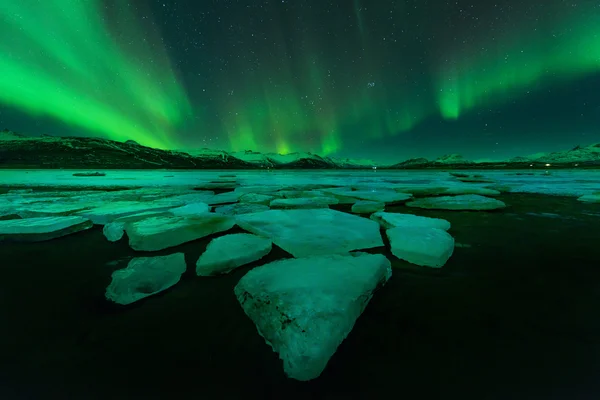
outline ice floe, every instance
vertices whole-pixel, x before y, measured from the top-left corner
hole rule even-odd
[[[236,219],[238,226],[247,231],[271,239],[275,244],[296,257],[330,254],[341,254],[356,250],[365,249],[383,246],[379,224],[368,219],[334,210],[328,209],[310,209],[308,210],[271,210],[257,213],[236,215]]]
[[[206,213],[210,211],[210,207],[208,204],[199,202],[200,203],[193,203],[183,206],[176,208],[170,209],[169,212],[176,216],[191,216]]]
[[[479,187],[477,183],[461,183],[444,171],[391,171],[379,170],[375,173],[366,175],[365,171],[338,171],[334,170],[304,171],[256,171],[236,171],[238,186],[235,191],[246,193],[271,193],[281,190],[309,190],[336,187],[346,187],[353,186],[362,190],[370,187],[376,189],[404,192],[420,196],[417,191],[424,191],[428,196],[430,192],[436,192],[435,187],[468,186]],[[37,170],[23,171],[5,170],[0,172],[0,181],[5,186],[28,189],[32,187],[40,188],[44,187],[78,189],[127,189],[118,192],[143,193],[155,189],[157,197],[178,194],[197,186],[199,182],[219,181],[219,171],[209,171],[203,170],[170,172],[172,178],[164,179],[165,172],[148,170],[140,171],[113,171],[108,175],[100,179],[85,179],[73,177],[70,170]],[[522,175],[531,171],[516,172],[511,175],[505,170],[485,170],[485,178],[496,181],[499,186],[505,185],[514,189],[510,192],[536,193],[580,197],[600,190],[600,182],[597,170],[585,170],[557,170],[548,175],[537,173],[533,175]],[[117,194],[119,201],[132,200],[140,200],[140,198],[123,198],[124,193]],[[129,189],[134,187],[143,189]],[[100,197],[106,198],[103,193]]]
[[[408,185],[396,186],[395,190],[406,193],[410,193],[417,197],[443,195],[463,195],[470,194],[489,195],[491,196],[500,194],[500,192],[490,188],[464,184],[454,184],[446,186],[416,185]]]
[[[317,190],[302,191],[300,190],[281,190],[276,193],[280,196],[284,198],[298,198],[321,197],[328,197],[324,192]]]
[[[385,207],[385,203],[381,202],[372,201],[364,200],[360,200],[353,204],[351,210],[353,213],[362,214],[367,214],[375,212],[382,211]]]
[[[422,266],[434,267],[438,268],[443,266],[453,253],[454,247],[454,239],[445,230],[433,227],[419,226],[421,227],[399,226],[387,230],[386,233],[390,242],[391,251],[394,256],[414,264]]]
[[[125,224],[125,230],[129,238],[129,244],[134,250],[143,251],[157,251],[172,247],[216,233],[225,231],[231,229],[235,224],[235,220],[231,217],[223,214],[211,213],[207,213],[194,216],[180,217],[172,217],[166,216],[149,218],[136,222]]]
[[[307,381],[318,377],[322,372],[342,341],[347,337],[378,287],[386,283],[392,274],[390,263],[383,255],[355,254],[351,255],[332,255],[276,261],[253,269],[242,278],[235,288],[235,294],[244,311],[255,324],[259,333],[283,361],[284,372],[290,377],[302,381]]]
[[[235,203],[233,204],[225,205],[217,207],[213,210],[217,213],[228,215],[232,215],[252,213],[270,210],[268,206],[264,205],[249,203]]]
[[[90,219],[95,225],[104,225],[122,217],[148,211],[166,211],[174,207],[173,204],[156,201],[141,202],[133,201],[119,201],[115,202],[111,202],[86,210],[78,212],[77,215]]]
[[[458,196],[453,196],[431,197],[416,199],[406,204],[407,206],[412,207],[428,209],[463,210],[491,210],[500,209],[506,207],[505,203],[499,200],[478,195],[460,195]]]
[[[303,209],[326,208],[333,204],[338,204],[339,200],[335,198],[331,197],[310,197],[308,198],[297,198],[275,199],[270,202],[270,208],[275,209]]]
[[[473,186],[468,186],[458,186],[448,187],[443,191],[437,194],[452,195],[467,195],[471,194],[476,195],[485,195],[490,196],[501,195],[500,191],[489,188]]]
[[[105,296],[107,300],[123,305],[127,305],[135,302],[163,291],[173,286],[180,281],[181,275],[185,272],[186,268],[185,258],[183,253],[176,253],[171,255],[151,257],[138,257],[131,260],[126,268],[114,271],[112,275],[112,280],[106,290]]]
[[[334,189],[321,189],[326,193],[347,198],[353,198],[361,200],[366,200],[387,203],[387,204],[400,203],[409,199],[413,196],[410,194],[398,192],[391,190],[352,190],[348,188],[336,188]]]
[[[90,208],[90,205],[82,204],[72,204],[66,203],[55,202],[51,203],[35,203],[25,207],[16,208],[15,212],[22,218],[44,217],[51,216],[66,216]]]
[[[21,219],[0,220],[0,241],[36,242],[50,240],[88,229],[94,224],[88,219],[77,216],[60,216],[58,217],[40,217]]]
[[[426,217],[409,214],[382,212],[378,212],[371,215],[371,219],[378,222],[383,227],[387,229],[401,226],[410,227],[417,227],[438,228],[446,231],[450,229],[451,223],[443,219]]]
[[[239,200],[240,203],[247,203],[267,205],[274,199],[276,198],[275,196],[257,193],[247,193],[240,197]]]
[[[123,237],[126,223],[137,222],[151,217],[170,216],[174,215],[168,211],[148,211],[119,218],[103,226],[103,234],[109,241],[114,242],[119,240]]]
[[[239,234],[232,234],[213,239],[208,245],[205,252],[201,255],[196,264],[196,273],[200,276],[207,276],[227,273],[238,267],[258,260],[265,256],[271,251],[272,243],[270,239],[265,238],[250,234],[241,233]]]
[[[578,201],[592,203],[600,203],[600,192],[598,192],[591,194],[582,196],[578,198]]]

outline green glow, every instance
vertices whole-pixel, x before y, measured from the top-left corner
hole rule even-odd
[[[161,148],[177,147],[172,135],[174,128],[190,114],[191,109],[184,91],[179,83],[157,38],[148,37],[148,32],[133,24],[131,10],[120,6],[112,20],[128,22],[120,25],[122,40],[118,40],[102,18],[102,3],[98,0],[46,0],[42,2],[30,0],[7,0],[0,5],[0,19],[3,37],[11,39],[0,42],[0,102],[19,109],[32,115],[49,116],[71,125],[91,131],[108,138],[122,141],[132,139],[141,144]]]
[[[220,100],[219,108],[227,110],[222,120],[229,139],[229,148],[235,151],[254,150],[284,154],[299,150],[315,152],[324,155],[333,153],[341,148],[342,144],[339,132],[340,119],[348,112],[345,107],[333,106],[337,103],[332,91],[327,89],[327,78],[321,62],[315,56],[306,58],[306,68],[303,75],[297,83],[292,79],[291,66],[286,64],[277,80],[269,79],[261,79],[254,81],[243,82],[236,91],[237,96],[225,95]],[[313,139],[312,143],[307,144],[304,139],[309,134]]]
[[[344,131],[353,130],[358,134],[370,139],[375,139],[408,131],[427,115],[425,107],[421,103],[405,101],[399,102],[391,108],[385,98],[374,96],[369,89],[354,90],[353,95],[343,99],[335,98],[333,93],[322,87],[323,81],[317,68],[307,70],[309,83],[301,90],[289,85],[273,85],[268,89],[249,88],[234,101],[229,98],[222,100],[228,103],[224,124],[229,140],[229,148],[235,151],[248,150],[273,151],[283,154],[299,150],[315,152],[325,156],[336,152],[344,148]],[[307,143],[305,139],[307,135],[317,138],[318,142]]]
[[[291,150],[289,147],[284,141],[280,140],[277,142],[276,151],[277,153],[283,155],[285,155],[293,152]]]
[[[254,80],[245,80],[237,87],[235,97],[224,93],[217,108],[225,110],[223,121],[229,141],[229,147],[235,151],[247,150],[272,151],[283,154],[295,151],[310,151],[324,156],[334,154],[343,149],[351,131],[356,138],[378,139],[408,131],[427,115],[427,108],[419,98],[411,100],[410,92],[398,93],[396,87],[385,87],[382,80],[371,74],[376,83],[369,87],[369,80],[358,81],[347,87],[336,87],[331,83],[336,71],[324,60],[310,52],[304,61],[300,76],[292,74],[291,64],[284,65],[277,75],[260,76]]]
[[[381,41],[402,40],[401,32],[387,30],[384,37],[369,34],[370,29],[380,32],[380,27],[370,26],[361,6],[367,4],[359,0],[354,0],[351,4],[354,13],[351,25],[355,30],[354,48],[345,49],[344,39],[340,39],[340,47],[354,54],[346,58],[333,56],[338,49],[324,50],[318,46],[323,39],[307,33],[297,43],[303,42],[302,52],[293,58],[281,57],[250,77],[243,77],[237,82],[235,99],[225,95],[218,102],[217,109],[226,110],[224,119],[230,147],[237,150],[248,149],[286,153],[292,151],[309,151],[327,155],[343,150],[351,141],[353,146],[386,140],[413,130],[423,121],[439,113],[446,119],[457,120],[469,111],[508,102],[558,81],[580,77],[600,70],[600,15],[592,6],[562,7],[531,25],[531,19],[515,12],[508,26],[495,30],[484,30],[477,41],[457,39],[433,51],[438,59],[419,68],[430,69],[421,73],[413,70],[412,48],[406,55],[382,53]],[[278,49],[290,45],[276,33],[273,37]]]
[[[321,155],[326,156],[336,152],[340,149],[341,144],[338,133],[334,131],[326,133],[322,140],[321,147]]]
[[[475,108],[501,103],[559,79],[565,80],[578,78],[584,75],[600,71],[600,16],[596,9],[578,10],[576,15],[560,16],[560,23],[544,27],[522,27],[518,34],[506,35],[493,43],[485,39],[471,50],[472,56],[460,54],[450,60],[449,65],[443,69],[438,76],[438,100],[440,113],[444,118],[451,119],[459,118],[461,114]],[[488,51],[480,51],[484,47]]]
[[[142,7],[145,1],[112,0],[0,0],[0,20],[4,41],[0,42],[0,103],[35,117],[49,117],[81,130],[82,135],[92,134],[118,140],[132,139],[155,148],[212,147],[235,151],[251,150],[283,153],[306,151],[327,155],[368,146],[382,146],[407,132],[418,133],[419,123],[439,114],[446,120],[462,119],[467,112],[501,105],[564,80],[575,79],[600,71],[600,12],[593,2],[556,3],[538,18],[536,12],[547,6],[539,3],[517,6],[506,19],[494,18],[494,30],[470,25],[444,37],[445,15],[399,1],[384,5],[355,0],[342,6],[290,7],[273,3],[272,14],[294,12],[293,18],[268,18],[274,23],[244,26],[228,32],[222,44],[211,28],[199,27],[203,38],[180,55],[195,108],[191,105],[166,52],[156,24],[145,25],[150,13]],[[168,38],[180,50],[194,34],[174,29]],[[231,28],[250,20],[240,9],[222,17],[232,19]],[[158,4],[157,15],[169,22],[170,4]],[[471,11],[485,19],[496,6],[484,5]],[[198,1],[197,9],[213,7]],[[329,29],[328,18],[337,23]]]

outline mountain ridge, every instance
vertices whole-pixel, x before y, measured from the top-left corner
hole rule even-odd
[[[532,168],[600,168],[600,143],[579,146],[563,151],[515,157],[505,161],[477,162],[466,159],[458,154],[447,154],[432,160],[424,158],[413,158],[390,165],[379,164],[372,161],[318,155],[308,152],[298,152],[286,154],[264,153],[249,150],[234,152],[204,148],[193,150],[161,150],[141,145],[132,140],[121,142],[100,138],[70,136],[66,137],[48,136],[28,137],[5,129],[0,132],[0,168],[37,168],[46,169],[61,168],[84,169],[255,169],[369,169],[377,168],[386,169],[509,169]]]

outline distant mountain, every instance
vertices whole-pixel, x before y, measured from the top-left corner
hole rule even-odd
[[[527,157],[519,156],[517,157],[512,158],[507,162],[516,163],[525,163],[534,160]]]
[[[207,158],[215,158],[228,159],[229,157],[233,157],[239,159],[233,155],[225,151],[221,150],[212,149],[206,148],[200,148],[202,149],[188,150],[175,150],[178,152],[188,154],[194,157]]]
[[[432,162],[431,162],[425,158],[412,158],[414,159],[409,159],[393,165],[388,168],[390,168],[394,169],[413,168],[418,168],[426,166],[432,164]]]
[[[432,161],[430,161],[425,158],[414,158],[393,165],[387,168],[394,169],[410,169],[433,168],[454,168],[475,165],[475,162],[466,159],[462,156],[458,154],[448,154],[440,157]]]
[[[25,136],[11,131],[7,129],[4,129],[0,131],[0,141],[15,140],[20,140],[25,138]]]
[[[282,155],[283,154],[271,153],[266,153],[267,158],[273,161],[277,167],[294,168],[334,168],[337,166],[330,161],[318,155],[307,152],[295,152]]]
[[[275,162],[268,157],[262,153],[248,150],[246,151],[232,152],[231,155],[240,159],[244,161],[255,165],[260,167],[267,168],[275,168]]]
[[[549,153],[538,154],[524,158],[537,162],[553,164],[578,163],[587,163],[600,162],[600,143],[584,146],[577,146],[569,150]]]
[[[166,168],[173,169],[236,169],[253,168],[254,166],[236,158],[222,153],[208,153],[196,156],[181,152],[156,149],[140,145],[133,141],[119,142],[106,139],[83,137],[55,137],[49,136],[29,138],[19,137],[15,139],[5,135],[6,139],[0,141],[0,168],[49,168],[56,169],[60,168],[75,169],[158,169]]]
[[[447,165],[462,164],[471,164],[474,162],[472,161],[466,160],[462,155],[456,154],[448,154],[450,155],[445,155],[440,157],[433,161],[433,163],[437,164],[441,164],[447,166]]]
[[[600,144],[592,144],[587,146],[577,146],[571,150],[549,153],[539,153],[529,156],[523,156],[515,157],[505,161],[486,161],[476,162],[464,159],[462,156],[455,154],[446,155],[432,161],[427,160],[422,158],[412,159],[393,165],[387,168],[394,169],[439,169],[443,168],[462,169],[513,169],[546,168],[552,167],[557,168],[600,168]]]
[[[264,153],[248,150],[229,153],[219,150],[215,150],[201,149],[200,151],[196,150],[183,150],[192,155],[197,155],[202,153],[202,151],[211,151],[226,154],[241,160],[251,165],[256,168],[274,168],[287,169],[308,168],[312,169],[327,168],[336,168],[337,166],[329,160],[318,155],[307,152],[301,152],[289,153],[284,155],[275,153]]]
[[[360,160],[332,157],[324,157],[308,152],[296,152],[283,155],[274,153],[263,153],[252,151],[230,152],[206,148],[182,151],[156,149],[143,146],[132,140],[121,142],[101,138],[79,137],[57,137],[44,135],[37,137],[28,137],[4,129],[0,134],[0,168],[59,168],[82,169],[257,169],[356,169],[377,167],[381,169],[486,169],[553,168],[600,168],[600,144],[576,147],[567,151],[548,153],[541,153],[525,157],[517,157],[504,161],[486,161],[476,162],[468,160],[457,154],[444,155],[432,161],[422,158],[409,159],[389,166],[379,165],[370,160]]]
[[[284,155],[275,153],[262,153],[249,150],[245,151],[230,153],[235,157],[258,166],[270,168],[371,168],[378,165],[371,160],[357,160],[346,158],[324,157],[308,152],[299,152],[289,153]]]
[[[378,167],[381,165],[369,159],[355,159],[332,157],[326,157],[327,160],[329,160],[336,165],[341,168],[369,168]]]
[[[231,153],[225,151],[205,148],[185,151],[163,150],[143,146],[132,140],[121,142],[101,138],[79,137],[58,137],[45,135],[37,137],[26,137],[6,130],[0,132],[0,168],[57,168],[80,169],[154,169],[158,168],[179,169],[249,169],[266,168],[289,169],[310,169],[361,168],[362,164],[354,163],[348,159],[335,160],[310,153],[292,153],[284,155],[269,153],[264,154],[250,151]]]

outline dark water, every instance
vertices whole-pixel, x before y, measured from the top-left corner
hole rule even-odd
[[[394,266],[394,276],[374,297],[319,379],[304,384],[285,378],[279,357],[266,345],[235,299],[233,289],[240,277],[264,260],[221,277],[201,278],[195,277],[195,262],[211,238],[207,238],[152,255],[186,252],[188,271],[181,282],[170,290],[129,307],[116,307],[103,300],[113,270],[125,267],[130,257],[143,255],[130,250],[125,241],[109,243],[97,228],[67,237],[38,244],[0,245],[0,299],[2,306],[0,317],[0,399],[106,399],[225,398],[374,399],[379,398],[486,399],[598,399],[600,392],[600,205],[580,203],[571,198],[516,194],[498,196],[511,207],[499,212],[450,212],[417,210],[399,206],[387,210],[448,219],[452,224],[451,232],[459,246],[441,271],[414,266],[394,258],[385,248],[371,251],[387,254]],[[275,248],[266,261],[290,256]]]

